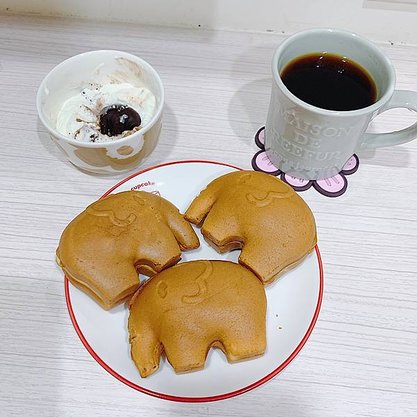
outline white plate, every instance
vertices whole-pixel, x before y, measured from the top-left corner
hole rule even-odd
[[[241,394],[262,384],[276,375],[289,364],[302,348],[309,336],[317,319],[321,303],[323,290],[323,270],[318,247],[306,257],[300,265],[288,272],[273,284],[266,288],[267,298],[267,351],[262,357],[233,364],[229,364],[220,350],[212,349],[209,353],[204,370],[177,375],[166,360],[161,360],[160,369],[148,378],[141,378],[131,359],[127,328],[128,311],[125,305],[121,305],[109,311],[105,311],[81,291],[74,287],[66,279],[65,286],[68,309],[75,328],[84,345],[97,362],[115,377],[132,388],[157,397],[171,400],[197,402],[219,400]],[[130,176],[111,189],[106,194],[133,189],[139,189],[151,192],[156,192],[176,205],[182,213],[205,186],[214,179],[237,168],[214,162],[198,161],[182,161],[157,166]],[[196,228],[202,246],[194,251],[183,253],[182,261],[197,259],[225,259],[237,262],[239,251],[221,255],[208,246]]]

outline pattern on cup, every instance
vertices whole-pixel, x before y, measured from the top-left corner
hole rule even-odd
[[[353,174],[358,170],[359,164],[359,158],[354,154],[345,164],[341,172],[329,178],[313,181],[304,179],[291,175],[291,172],[285,173],[276,167],[269,159],[265,151],[265,127],[261,127],[255,134],[255,142],[261,151],[256,152],[252,159],[252,166],[254,170],[264,172],[275,176],[279,176],[281,180],[288,184],[297,192],[306,191],[312,187],[322,194],[328,197],[336,197],[340,196],[346,192],[348,186],[348,182],[346,176]]]

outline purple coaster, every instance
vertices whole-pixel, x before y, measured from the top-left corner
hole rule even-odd
[[[358,170],[359,164],[359,159],[355,153],[346,163],[340,173],[332,177],[315,181],[311,181],[294,177],[283,172],[272,164],[272,163],[266,155],[264,143],[265,135],[265,126],[259,129],[255,135],[255,143],[261,150],[256,153],[252,159],[252,166],[254,170],[264,172],[276,176],[280,176],[281,179],[292,187],[295,191],[299,192],[307,190],[312,187],[322,194],[328,197],[338,197],[345,193],[348,183],[346,176],[353,174]]]

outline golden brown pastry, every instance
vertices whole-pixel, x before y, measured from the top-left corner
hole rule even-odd
[[[178,262],[181,256],[181,251],[199,247],[199,241],[190,224],[186,221],[173,204],[161,197],[150,193],[139,191],[127,191],[110,195],[93,203],[70,223],[62,234],[57,252],[57,260],[71,283],[84,291],[99,303],[105,309],[111,308],[133,294],[139,286],[138,272],[148,275],[152,275]]]
[[[130,311],[128,323],[132,358],[142,377],[146,377],[158,370],[161,353],[165,353],[168,360],[176,372],[183,372],[198,369],[204,366],[207,354],[211,347],[218,347],[225,353],[228,360],[232,362],[264,354],[266,346],[266,298],[263,286],[256,276],[245,268],[235,263],[224,261],[191,261],[178,264],[161,272],[142,285],[130,301]]]
[[[221,176],[210,183],[191,204],[184,217],[191,222],[202,226],[201,230],[206,240],[222,253],[235,249],[243,248],[239,258],[240,263],[253,271],[265,284],[271,282],[287,268],[297,263],[316,246],[316,229],[313,214],[302,198],[289,186],[280,180],[268,174],[251,171],[238,171]]]

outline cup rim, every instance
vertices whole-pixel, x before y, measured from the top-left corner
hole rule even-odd
[[[300,31],[291,35],[282,42],[275,51],[272,60],[272,69],[273,77],[280,89],[298,105],[318,114],[325,116],[347,117],[358,116],[376,111],[390,99],[394,91],[396,78],[393,64],[379,48],[372,42],[366,38],[350,31],[332,28],[315,28]],[[339,35],[356,39],[363,43],[377,55],[385,64],[389,74],[389,85],[384,93],[375,103],[363,108],[352,110],[331,110],[318,107],[308,103],[302,100],[292,93],[284,84],[278,71],[278,60],[284,49],[295,40],[307,36],[322,33],[335,33]]]
[[[152,128],[161,116],[164,105],[165,93],[162,81],[158,73],[148,62],[141,58],[130,53],[118,50],[111,50],[101,49],[84,52],[70,57],[62,61],[50,70],[43,79],[38,88],[36,99],[36,105],[39,119],[51,135],[72,145],[87,148],[102,148],[111,145],[123,146],[128,143],[133,139],[142,136]],[[83,56],[93,55],[104,54],[114,55],[119,54],[136,62],[147,69],[154,77],[157,82],[160,89],[160,102],[154,115],[149,122],[142,128],[128,136],[111,141],[101,142],[82,142],[66,136],[59,132],[48,123],[43,115],[41,97],[46,84],[51,76],[52,76],[67,64]]]

